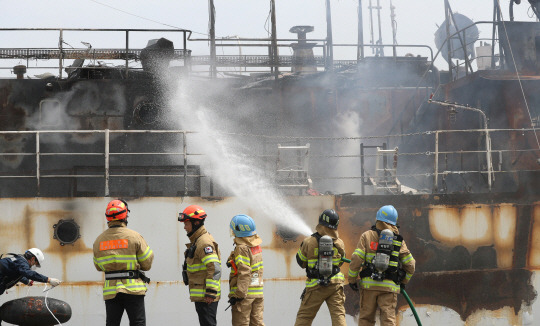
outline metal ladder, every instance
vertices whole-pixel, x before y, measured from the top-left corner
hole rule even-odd
[[[375,170],[375,175],[371,180],[377,193],[385,192],[396,193],[401,193],[401,184],[397,178],[397,169],[398,151],[398,147],[388,150],[377,147],[376,163]],[[388,168],[389,162],[389,158],[391,158],[392,165]]]
[[[276,182],[278,187],[293,190],[297,190],[301,193],[311,187],[311,181],[309,177],[309,163],[310,143],[305,144],[307,145],[285,146],[278,144],[276,168]]]

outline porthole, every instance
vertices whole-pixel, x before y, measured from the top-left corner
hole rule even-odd
[[[62,219],[58,221],[58,223],[53,225],[54,233],[53,237],[59,241],[62,246],[66,244],[72,244],[77,241],[80,237],[79,226],[73,219],[69,219],[65,220]]]

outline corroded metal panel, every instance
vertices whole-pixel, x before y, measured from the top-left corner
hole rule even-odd
[[[536,299],[540,281],[534,276],[538,273],[540,242],[536,229],[540,219],[540,200],[529,198],[487,194],[483,195],[359,196],[328,196],[288,197],[289,202],[309,228],[314,229],[321,211],[333,207],[341,216],[339,232],[345,243],[347,257],[351,257],[361,233],[369,229],[374,222],[375,213],[380,206],[391,203],[399,210],[400,231],[417,262],[417,271],[407,288],[423,319],[443,321],[450,325],[481,325],[483,320],[503,320],[511,324],[520,324],[540,309]],[[258,232],[262,239],[265,268],[265,320],[268,325],[294,323],[305,279],[304,272],[296,265],[295,254],[308,231],[288,230],[285,226],[295,218],[293,214],[283,214],[279,206],[270,214],[263,215],[240,198],[223,197],[149,198],[128,199],[130,210],[129,227],[141,233],[155,252],[154,266],[148,275],[152,280],[146,299],[148,324],[176,323],[180,312],[187,324],[197,324],[193,304],[189,302],[187,286],[182,285],[180,273],[187,236],[177,218],[178,211],[191,204],[200,204],[209,214],[205,224],[219,244],[222,256],[226,257],[233,248],[233,243],[227,225],[234,214],[245,213],[255,218]],[[19,198],[15,199],[0,199],[0,246],[3,252],[21,252],[30,247],[41,247],[47,257],[40,272],[48,276],[61,278],[65,283],[51,291],[48,296],[68,302],[72,306],[73,316],[69,323],[84,326],[104,323],[105,312],[101,291],[103,275],[94,268],[92,261],[92,243],[105,228],[104,209],[111,198]],[[72,219],[79,225],[81,238],[71,244],[62,245],[54,236],[53,226],[61,219]],[[25,296],[41,295],[42,286],[27,287],[20,285],[1,297],[6,301]],[[347,322],[353,326],[358,310],[358,295],[346,287]],[[414,320],[404,300],[400,298],[398,304],[400,325],[411,325]],[[231,314],[223,311],[226,300],[222,300],[218,313],[219,324],[228,325]],[[313,325],[328,325],[330,316],[323,307]],[[223,264],[223,298],[228,294],[227,267]],[[346,273],[348,268],[346,263],[341,270]]]

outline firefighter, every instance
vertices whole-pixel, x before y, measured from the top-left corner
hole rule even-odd
[[[203,208],[197,205],[191,205],[186,208],[179,215],[178,220],[184,223],[184,228],[191,243],[186,244],[185,259],[182,273],[184,284],[189,285],[190,300],[195,303],[195,307],[199,320],[201,326],[216,326],[217,307],[221,292],[221,271],[220,254],[218,246],[211,234],[207,232],[204,223],[207,215]]]
[[[375,325],[375,316],[378,307],[380,310],[380,326],[387,326],[396,325],[396,316],[397,296],[400,291],[400,287],[404,287],[409,281],[415,270],[415,261],[398,230],[397,220],[398,216],[397,210],[391,205],[380,207],[376,215],[376,224],[369,230],[362,234],[352,257],[348,273],[349,284],[353,290],[358,291],[360,286],[360,299],[359,326]]]
[[[256,231],[256,226],[254,221],[250,216],[244,215],[237,215],[232,218],[230,225],[231,236],[234,236],[234,242],[235,248],[227,260],[227,264],[231,269],[229,280],[230,290],[228,302],[232,305],[232,326],[264,326],[263,317],[264,306],[263,289],[263,267],[262,250],[261,246],[262,242]]]
[[[36,272],[35,269],[41,267],[44,260],[44,255],[40,249],[36,248],[30,248],[22,255],[9,253],[7,257],[0,259],[0,296],[8,289],[17,284],[19,281],[29,286],[32,286],[34,281],[51,284],[52,288],[58,285],[62,282],[55,278],[50,278],[41,274]]]
[[[296,319],[295,326],[311,325],[322,303],[325,301],[331,314],[332,326],[345,326],[345,296],[343,287],[344,281],[344,276],[340,271],[340,267],[344,262],[340,259],[345,257],[345,252],[344,243],[339,237],[337,229],[339,222],[339,215],[332,209],[326,209],[319,217],[319,222],[316,228],[316,232],[302,242],[296,256],[296,260],[301,267],[306,269],[307,278],[306,283],[306,287],[301,297],[301,304]]]
[[[124,200],[116,199],[108,203],[105,213],[108,229],[99,235],[93,244],[94,264],[97,270],[105,272],[105,280],[103,289],[106,311],[106,326],[119,326],[125,309],[132,326],[146,326],[144,299],[147,290],[146,283],[151,282],[142,271],[150,271],[154,255],[144,238],[137,232],[127,228],[129,211],[128,205]]]

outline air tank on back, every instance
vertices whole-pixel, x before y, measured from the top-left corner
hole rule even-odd
[[[478,40],[479,32],[477,27],[472,20],[464,15],[457,13],[455,13],[452,20],[452,16],[449,17],[450,22],[449,27],[449,34],[450,36],[457,32],[467,27],[464,32],[452,36],[449,42],[451,46],[451,59],[456,59],[465,60],[465,52],[463,49],[462,42],[466,45],[465,50],[468,58],[475,58],[474,47],[474,43]],[[435,43],[437,47],[441,52],[442,55],[447,62],[449,61],[447,48],[448,44],[444,42],[447,38],[446,19],[437,30],[435,33]]]

